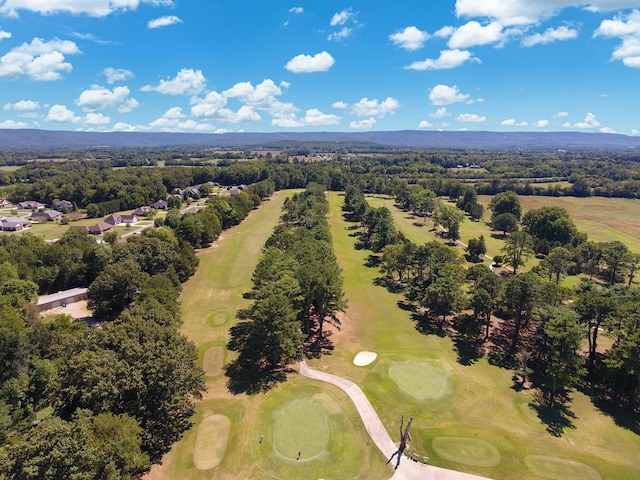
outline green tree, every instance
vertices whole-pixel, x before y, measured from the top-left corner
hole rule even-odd
[[[492,229],[497,231],[501,231],[504,237],[509,233],[517,231],[519,223],[518,218],[514,214],[510,213],[503,213],[493,216],[491,221],[491,225]]]
[[[533,316],[537,306],[540,295],[540,280],[535,274],[529,272],[522,274],[509,277],[506,283],[503,298],[503,304],[507,311],[513,319],[514,323],[514,328],[511,343],[508,349],[509,353],[515,353],[520,337],[520,332],[523,325],[527,325]]]
[[[572,252],[563,247],[554,247],[540,264],[548,271],[549,279],[550,281],[553,276],[556,284],[559,284],[561,275],[567,271],[573,257]]]
[[[558,393],[571,388],[581,378],[584,368],[582,359],[578,352],[582,339],[581,332],[575,312],[566,307],[546,307],[541,313],[533,351],[538,373],[541,379],[541,386],[548,395],[548,402],[553,405]]]
[[[483,234],[478,238],[474,238],[470,239],[466,248],[466,251],[473,261],[480,261],[481,257],[486,254],[486,244]]]
[[[593,371],[597,355],[598,337],[601,329],[615,318],[616,308],[616,303],[612,297],[606,291],[602,291],[595,288],[585,288],[579,294],[574,307],[579,316],[579,321],[586,329],[586,334],[588,342],[588,362],[589,372]]]
[[[450,241],[455,243],[460,237],[460,225],[465,218],[463,212],[457,208],[446,205],[441,205],[439,211],[439,220],[442,225],[447,231],[447,237]]]
[[[604,244],[602,251],[602,258],[607,268],[608,277],[610,285],[615,285],[621,270],[625,268],[629,253],[628,247],[620,241],[616,240]]]
[[[512,234],[506,239],[504,245],[501,250],[505,262],[513,268],[513,274],[516,275],[518,267],[524,265],[533,253],[533,244],[531,236],[527,232],[519,231]]]
[[[91,284],[88,288],[88,306],[93,312],[94,318],[101,320],[113,320],[126,308],[130,305],[141,290],[148,276],[141,271],[137,263],[132,258],[115,263],[108,264],[103,271]]]
[[[522,208],[517,193],[510,190],[509,191],[501,192],[495,195],[492,199],[489,205],[489,208],[492,212],[492,219],[501,214],[508,213],[514,215],[517,219],[519,221],[522,215]]]

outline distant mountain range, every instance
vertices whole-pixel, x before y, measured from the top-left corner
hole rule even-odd
[[[412,130],[377,132],[296,132],[208,134],[198,133],[97,132],[76,132],[28,129],[18,130],[0,129],[0,150],[15,149],[72,149],[98,147],[177,147],[181,146],[206,147],[258,148],[277,144],[313,142],[317,143],[366,144],[390,147],[440,148],[448,149],[523,150],[621,150],[640,149],[640,136],[629,136],[618,134],[566,132],[521,132],[457,131],[416,131]]]

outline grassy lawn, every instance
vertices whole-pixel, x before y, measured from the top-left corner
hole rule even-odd
[[[616,425],[612,419],[594,408],[589,398],[579,393],[573,393],[570,408],[575,417],[567,419],[568,425],[561,436],[552,435],[529,404],[533,399],[533,392],[518,392],[512,388],[511,372],[490,365],[484,358],[467,367],[459,363],[451,339],[418,333],[410,312],[403,308],[403,298],[373,284],[379,272],[366,266],[368,251],[355,249],[351,226],[343,220],[341,213],[342,196],[334,193],[328,195],[332,206],[330,219],[336,252],[345,277],[345,289],[349,304],[343,323],[343,329],[333,337],[337,347],[332,355],[310,362],[310,366],[348,377],[362,386],[390,433],[397,432],[400,415],[413,416],[411,451],[429,457],[432,464],[498,479],[535,478],[543,471],[548,479],[555,470],[563,472],[566,478],[599,478],[634,479],[640,475],[640,436]],[[414,377],[422,384],[413,392],[396,370],[402,368],[423,370],[422,378]],[[361,350],[372,350],[379,354],[378,360],[366,367],[355,367],[351,360]],[[424,391],[430,382],[438,393],[428,396]],[[490,454],[491,463],[484,457]]]
[[[523,212],[545,206],[558,206],[566,209],[580,231],[587,233],[589,239],[598,242],[606,242],[618,240],[626,244],[632,251],[640,253],[640,225],[638,212],[640,208],[640,200],[630,199],[595,197],[584,198],[572,197],[519,196]],[[491,201],[491,196],[480,195],[478,201],[486,206]]]
[[[181,299],[184,323],[182,330],[198,347],[201,361],[207,369],[206,379],[208,390],[198,404],[192,427],[164,458],[161,465],[154,466],[146,479],[177,479],[244,478],[258,479],[360,478],[383,479],[391,477],[384,458],[370,440],[351,401],[337,388],[295,375],[285,384],[278,386],[267,393],[250,396],[230,394],[226,387],[227,377],[220,371],[217,357],[222,356],[225,364],[234,358],[225,350],[229,327],[236,323],[235,312],[249,303],[242,296],[251,288],[251,277],[263,245],[277,223],[281,206],[289,192],[279,192],[275,198],[265,203],[238,226],[226,231],[214,246],[199,252],[200,265],[196,274],[185,284]],[[208,419],[213,415],[226,417],[230,423],[228,434],[222,429],[216,434],[214,427]],[[211,455],[217,457],[224,448],[220,464],[206,463],[203,442],[211,437]],[[302,406],[310,408],[309,418],[305,418]],[[318,426],[310,433],[308,421],[312,421]],[[217,438],[227,435],[226,444]],[[297,459],[297,451],[302,451],[301,459]]]
[[[312,367],[350,378],[361,386],[395,440],[401,415],[414,417],[410,452],[430,457],[430,464],[500,479],[534,478],[636,479],[640,474],[640,436],[616,425],[612,419],[595,409],[588,397],[574,392],[570,406],[573,415],[561,436],[550,435],[535,409],[529,406],[534,393],[513,390],[511,372],[490,365],[484,358],[466,367],[459,362],[451,339],[419,333],[409,310],[404,307],[403,297],[374,284],[380,272],[366,266],[370,251],[354,249],[353,225],[344,221],[341,211],[343,196],[330,193],[330,221],[336,254],[343,271],[348,308],[344,316],[342,329],[330,336],[336,347],[332,354],[309,362]],[[233,358],[225,348],[229,327],[235,323],[235,311],[248,303],[241,295],[250,288],[250,278],[263,245],[277,221],[286,193],[281,192],[238,226],[225,232],[215,246],[198,253],[201,263],[197,273],[185,285],[181,300],[184,320],[183,332],[199,347],[201,361],[208,370],[207,391],[198,405],[193,427],[149,474],[148,479],[207,479],[216,478],[287,479],[352,478],[385,479],[392,476],[385,459],[370,440],[350,400],[338,388],[295,375],[266,394],[231,396],[219,366]],[[428,228],[416,226],[410,218],[397,226],[418,244],[435,238]],[[352,359],[363,349],[379,353],[377,359],[366,367],[356,367]],[[405,213],[390,207],[395,219]],[[206,458],[208,442],[211,459]]]

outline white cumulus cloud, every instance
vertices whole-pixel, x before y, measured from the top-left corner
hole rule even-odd
[[[373,99],[369,100],[366,96],[357,103],[351,106],[351,112],[358,116],[369,116],[383,118],[388,114],[393,114],[399,109],[400,105],[397,99],[388,96],[384,101],[381,102],[377,99]]]
[[[372,117],[370,118],[358,121],[354,121],[350,122],[350,128],[356,130],[369,130],[373,128],[376,124],[377,123],[375,118]]]
[[[573,124],[569,122],[565,122],[561,127],[567,128],[590,129],[597,129],[602,126],[594,114],[589,112],[585,117],[584,121]]]
[[[79,116],[65,106],[64,105],[56,104],[51,107],[45,119],[46,121],[56,123],[64,123],[88,125],[105,125],[111,122],[110,117],[109,117],[100,113],[88,113],[84,116]]]
[[[302,7],[293,7],[289,9],[289,13],[297,14],[301,14],[304,12],[304,8]]]
[[[528,126],[528,123],[525,121],[518,122],[514,119],[508,119],[501,122],[502,127],[503,126],[508,126],[523,127]]]
[[[466,102],[471,98],[471,94],[465,94],[461,93],[456,85],[450,86],[440,84],[433,87],[430,91],[429,96],[429,100],[432,105],[449,105],[455,103]]]
[[[298,119],[290,117],[280,118],[275,118],[271,121],[273,126],[283,128],[290,128],[312,126],[337,125],[340,121],[340,117],[332,114],[325,114],[318,109],[310,109],[305,112],[305,116]]]
[[[427,59],[423,61],[417,61],[403,68],[410,70],[414,70],[423,71],[428,70],[449,69],[458,67],[471,60],[479,62],[479,59],[475,58],[469,51],[465,50],[453,49],[455,50],[444,50],[440,52],[440,57],[437,59]]]
[[[545,119],[544,119],[536,121],[533,125],[537,128],[544,128],[548,127],[549,123],[549,121]]]
[[[346,9],[334,14],[329,24],[334,27],[340,25],[344,25],[348,20],[352,18],[353,14],[352,9]]]
[[[167,79],[161,80],[157,86],[147,85],[141,88],[142,91],[155,91],[162,94],[173,95],[194,95],[200,93],[205,89],[206,79],[200,70],[188,69],[183,69],[172,79]]]
[[[621,44],[613,50],[612,57],[613,60],[622,61],[625,66],[635,68],[640,68],[640,10],[634,10],[626,16],[617,16],[610,20],[604,20],[594,33],[594,37],[617,38],[621,39]]]
[[[422,48],[424,44],[429,38],[429,34],[421,30],[414,26],[410,26],[389,36],[389,38],[392,42],[395,45],[406,50],[413,51]]]
[[[351,35],[353,31],[352,28],[348,27],[344,27],[339,30],[335,32],[330,33],[327,38],[328,41],[339,41],[343,40],[347,38]]]
[[[12,34],[9,32],[5,31],[1,29],[0,30],[0,40],[6,39],[7,38],[11,38]]]
[[[461,114],[456,117],[455,119],[460,122],[469,122],[478,123],[485,122],[487,117],[474,114],[464,113],[466,114]]]
[[[102,110],[106,108],[116,108],[119,113],[128,113],[140,105],[138,101],[129,97],[130,91],[128,87],[124,86],[116,87],[112,90],[100,86],[94,85],[90,89],[83,91],[75,102],[80,107],[85,111],[93,111]]]
[[[335,60],[328,52],[324,51],[312,56],[302,54],[296,56],[290,60],[285,66],[286,69],[294,73],[302,73],[325,72],[329,70],[334,65]]]
[[[73,41],[54,39],[48,42],[35,37],[30,44],[25,43],[13,49],[0,58],[0,78],[14,78],[27,77],[33,80],[44,81],[60,80],[62,72],[68,72],[72,70],[72,65],[66,61],[65,55],[72,55],[82,53]]]
[[[427,120],[423,120],[419,123],[418,127],[423,129],[428,128],[433,128],[433,125],[429,122]]]
[[[436,110],[436,112],[431,113],[428,115],[432,118],[441,118],[452,115],[447,111],[446,107],[441,107]],[[456,88],[458,87],[453,87]]]
[[[174,15],[169,16],[165,16],[150,20],[148,23],[148,29],[155,29],[164,27],[179,23],[183,23],[183,20],[178,17]]]
[[[569,28],[565,26],[561,26],[555,29],[550,28],[541,33],[536,33],[527,37],[522,40],[521,45],[527,47],[531,47],[540,44],[549,44],[558,41],[574,39],[578,37],[578,31],[575,29]]]
[[[0,122],[0,129],[23,129],[30,128],[29,124],[25,122],[17,122],[13,120],[6,120],[2,122]]]
[[[4,105],[3,109],[6,111],[11,110],[27,112],[32,112],[37,110],[41,108],[40,103],[36,101],[28,100],[21,100],[14,103],[8,103]]]
[[[125,69],[116,69],[112,67],[108,67],[103,70],[102,75],[106,76],[107,84],[112,84],[117,82],[124,81],[131,78],[134,78],[134,74],[130,71]]]
[[[501,24],[497,22],[492,22],[487,25],[483,25],[476,21],[471,21],[466,24],[456,29],[453,32],[448,42],[448,46],[452,49],[465,49],[473,46],[484,45],[501,42],[503,39],[503,28]]]
[[[17,16],[19,10],[23,10],[35,12],[43,14],[50,14],[64,12],[74,14],[84,14],[96,17],[102,17],[118,11],[135,10],[141,3],[150,4],[156,6],[172,6],[173,0],[5,0],[0,6],[0,13],[6,14],[12,16]]]

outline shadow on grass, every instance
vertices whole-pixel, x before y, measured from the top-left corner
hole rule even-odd
[[[225,374],[228,378],[227,385],[228,390],[234,395],[243,394],[253,395],[266,392],[278,384],[286,381],[287,374],[296,372],[293,368],[280,366],[274,367],[260,367],[254,362],[237,360],[225,366]]]
[[[475,337],[459,334],[454,337],[454,343],[457,353],[457,361],[462,365],[468,366],[477,362],[483,355],[482,342]]]
[[[608,396],[599,391],[594,392],[583,392],[591,397],[592,404],[601,411],[604,415],[608,416],[619,426],[629,430],[640,436],[640,413],[635,405],[631,404],[622,404],[615,402]]]
[[[411,316],[412,320],[416,323],[416,330],[425,335],[435,335],[443,338],[447,336],[447,332],[444,323],[439,319],[434,319],[427,311],[426,313],[414,312]]]
[[[307,359],[315,358],[319,358],[323,355],[331,355],[335,347],[330,338],[334,333],[330,331],[325,331],[322,336],[317,332],[313,332],[307,339],[304,344],[304,353]]]
[[[567,396],[562,397],[552,403],[545,399],[537,393],[534,399],[529,405],[536,411],[538,417],[546,426],[547,431],[552,435],[556,437],[561,437],[567,428],[576,428],[573,421],[576,417],[569,407],[570,398]]]
[[[367,257],[367,259],[364,265],[370,268],[375,268],[379,266],[381,262],[381,260],[380,256],[375,254],[372,254]]]
[[[405,289],[404,285],[393,280],[388,277],[378,277],[373,280],[373,283],[377,286],[381,286],[387,289],[391,293],[395,293],[395,294],[403,292]]]

